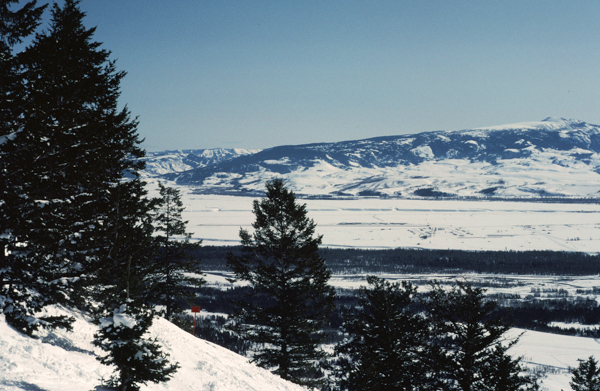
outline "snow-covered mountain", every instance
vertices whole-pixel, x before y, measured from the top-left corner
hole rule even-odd
[[[154,152],[148,152],[145,158],[146,166],[145,172],[151,176],[161,175],[171,173],[176,173],[217,164],[234,158],[259,152],[261,149],[229,149],[218,148],[214,149],[194,149]]]
[[[265,180],[281,176],[297,194],[327,197],[338,196],[423,197],[506,197],[527,198],[550,197],[600,197],[600,126],[576,120],[549,118],[542,121],[457,131],[441,131],[395,136],[380,137],[362,140],[277,147],[239,156],[213,164],[200,166],[186,171],[165,169],[166,178],[175,180],[181,185],[193,185],[200,193],[245,194],[263,190]]]

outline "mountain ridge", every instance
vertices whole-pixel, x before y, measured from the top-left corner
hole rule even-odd
[[[143,160],[146,162],[145,174],[152,176],[157,176],[166,174],[186,171],[201,167],[213,165],[237,157],[255,153],[261,151],[258,149],[221,148],[214,148],[210,149],[194,149],[172,150],[149,152]]]
[[[437,131],[336,142],[281,146],[231,156],[220,161],[186,170],[163,172],[163,177],[184,185],[194,186],[199,193],[240,195],[262,192],[265,181],[277,177],[284,178],[297,194],[324,197],[358,197],[367,196],[390,197],[474,197],[478,198],[505,197],[511,198],[572,197],[597,198],[600,194],[600,126],[577,120],[550,117],[545,120],[455,131]]]

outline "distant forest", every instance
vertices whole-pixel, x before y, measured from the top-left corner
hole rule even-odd
[[[479,251],[408,249],[403,248],[378,250],[322,248],[319,253],[326,260],[326,264],[334,274],[359,273],[464,273],[521,274],[546,275],[583,275],[600,274],[600,255],[577,252],[533,251]],[[240,246],[202,246],[193,250],[193,257],[201,259],[201,268],[206,271],[228,271],[225,260],[227,252],[240,252]]]

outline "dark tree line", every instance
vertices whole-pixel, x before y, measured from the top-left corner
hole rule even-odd
[[[534,274],[541,275],[587,275],[600,273],[600,256],[595,254],[555,251],[480,251],[413,249],[398,248],[385,250],[320,248],[319,255],[324,258],[327,266],[334,273],[438,273],[442,272],[455,273],[473,272],[478,273]],[[237,252],[240,248],[224,246],[204,246],[195,250],[194,254],[203,259],[204,270],[227,270],[225,259],[228,252]]]

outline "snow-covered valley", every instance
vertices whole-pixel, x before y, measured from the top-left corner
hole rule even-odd
[[[358,200],[299,200],[307,203],[309,216],[317,221],[317,234],[323,234],[324,245],[369,248],[409,246],[427,248],[504,249],[520,250],[536,248],[560,250],[598,252],[600,248],[599,206],[595,204],[553,204],[525,202],[434,200],[393,200],[366,198]],[[0,322],[0,390],[40,390],[53,391],[91,389],[110,374],[110,369],[100,364],[95,358],[97,351],[91,344],[96,326],[90,324],[84,316],[76,314],[77,321],[73,332],[54,331],[37,340],[27,338],[8,327],[2,318]],[[174,361],[178,361],[182,367],[168,383],[144,386],[142,390],[294,390],[300,388],[248,363],[248,359],[196,338],[163,320],[157,320],[151,331]],[[527,331],[511,352],[523,357],[529,368],[543,372],[542,388],[550,391],[569,390],[569,368],[577,365],[577,360],[596,354],[600,347],[595,339]],[[176,186],[181,190],[186,208],[184,216],[194,237],[203,239],[205,244],[239,244],[238,232],[240,227],[249,229],[254,216],[251,211],[253,198],[194,194],[192,187]],[[525,296],[537,289],[564,289],[573,295],[577,289],[591,289],[600,286],[598,276],[571,278],[534,276],[422,275],[385,275],[387,279],[416,281],[463,278],[473,281],[502,278],[511,279],[506,288],[494,288],[490,293],[515,293]],[[336,288],[353,289],[365,284],[365,275],[334,275],[331,282]],[[224,275],[207,275],[211,286],[228,287]],[[523,331],[514,329],[513,336]],[[151,190],[155,183],[148,183]]]
[[[316,233],[323,236],[323,246],[372,249],[405,247],[431,249],[490,250],[546,250],[600,253],[600,206],[596,198],[600,190],[600,170],[599,127],[574,121],[548,120],[539,122],[459,132],[435,132],[413,137],[386,138],[333,145],[311,145],[296,149],[296,155],[284,156],[295,148],[276,148],[269,151],[229,150],[191,150],[149,154],[146,178],[151,197],[157,195],[157,181],[179,189],[186,208],[183,215],[194,240],[202,240],[204,245],[238,245],[240,228],[251,230],[253,200],[259,198],[266,179],[282,176],[307,206],[308,214],[317,224]],[[97,328],[84,314],[70,313],[77,318],[73,332],[59,330],[42,333],[39,339],[30,339],[11,329],[0,315],[0,390],[14,391],[19,390],[69,391],[94,389],[112,371],[94,358],[101,352],[90,343]],[[150,330],[173,360],[182,366],[170,382],[143,386],[141,390],[298,390],[302,389],[248,363],[248,359],[190,335],[160,318]],[[577,365],[577,360],[598,354],[600,347],[596,339],[512,329],[511,338],[524,333],[510,353],[522,357],[528,368],[542,373],[542,389],[556,391],[569,389],[569,368]],[[514,276],[512,275],[381,275],[390,280],[411,280],[425,290],[423,281],[434,279],[445,281],[460,278],[485,283],[500,279],[504,282],[488,291],[492,294],[517,294],[523,297],[545,291],[563,291],[572,296],[600,288],[600,277]],[[337,274],[330,281],[338,289],[355,289],[365,284],[365,274]],[[210,286],[225,288],[229,285],[223,272],[206,275]],[[512,136],[503,143],[487,143],[505,129]],[[548,134],[561,145],[549,143]],[[49,308],[56,313],[66,311],[59,308]]]
[[[317,233],[323,235],[323,247],[386,248],[406,247],[440,249],[485,250],[540,250],[600,252],[600,205],[596,203],[553,203],[496,201],[431,200],[365,198],[328,200],[312,199],[300,199],[301,203],[306,203],[309,217],[317,223]],[[203,240],[204,245],[235,245],[239,243],[239,228],[250,230],[253,220],[252,201],[257,198],[194,194],[194,187],[180,186],[185,206],[184,219],[189,221],[188,230],[193,233],[193,238]]]

